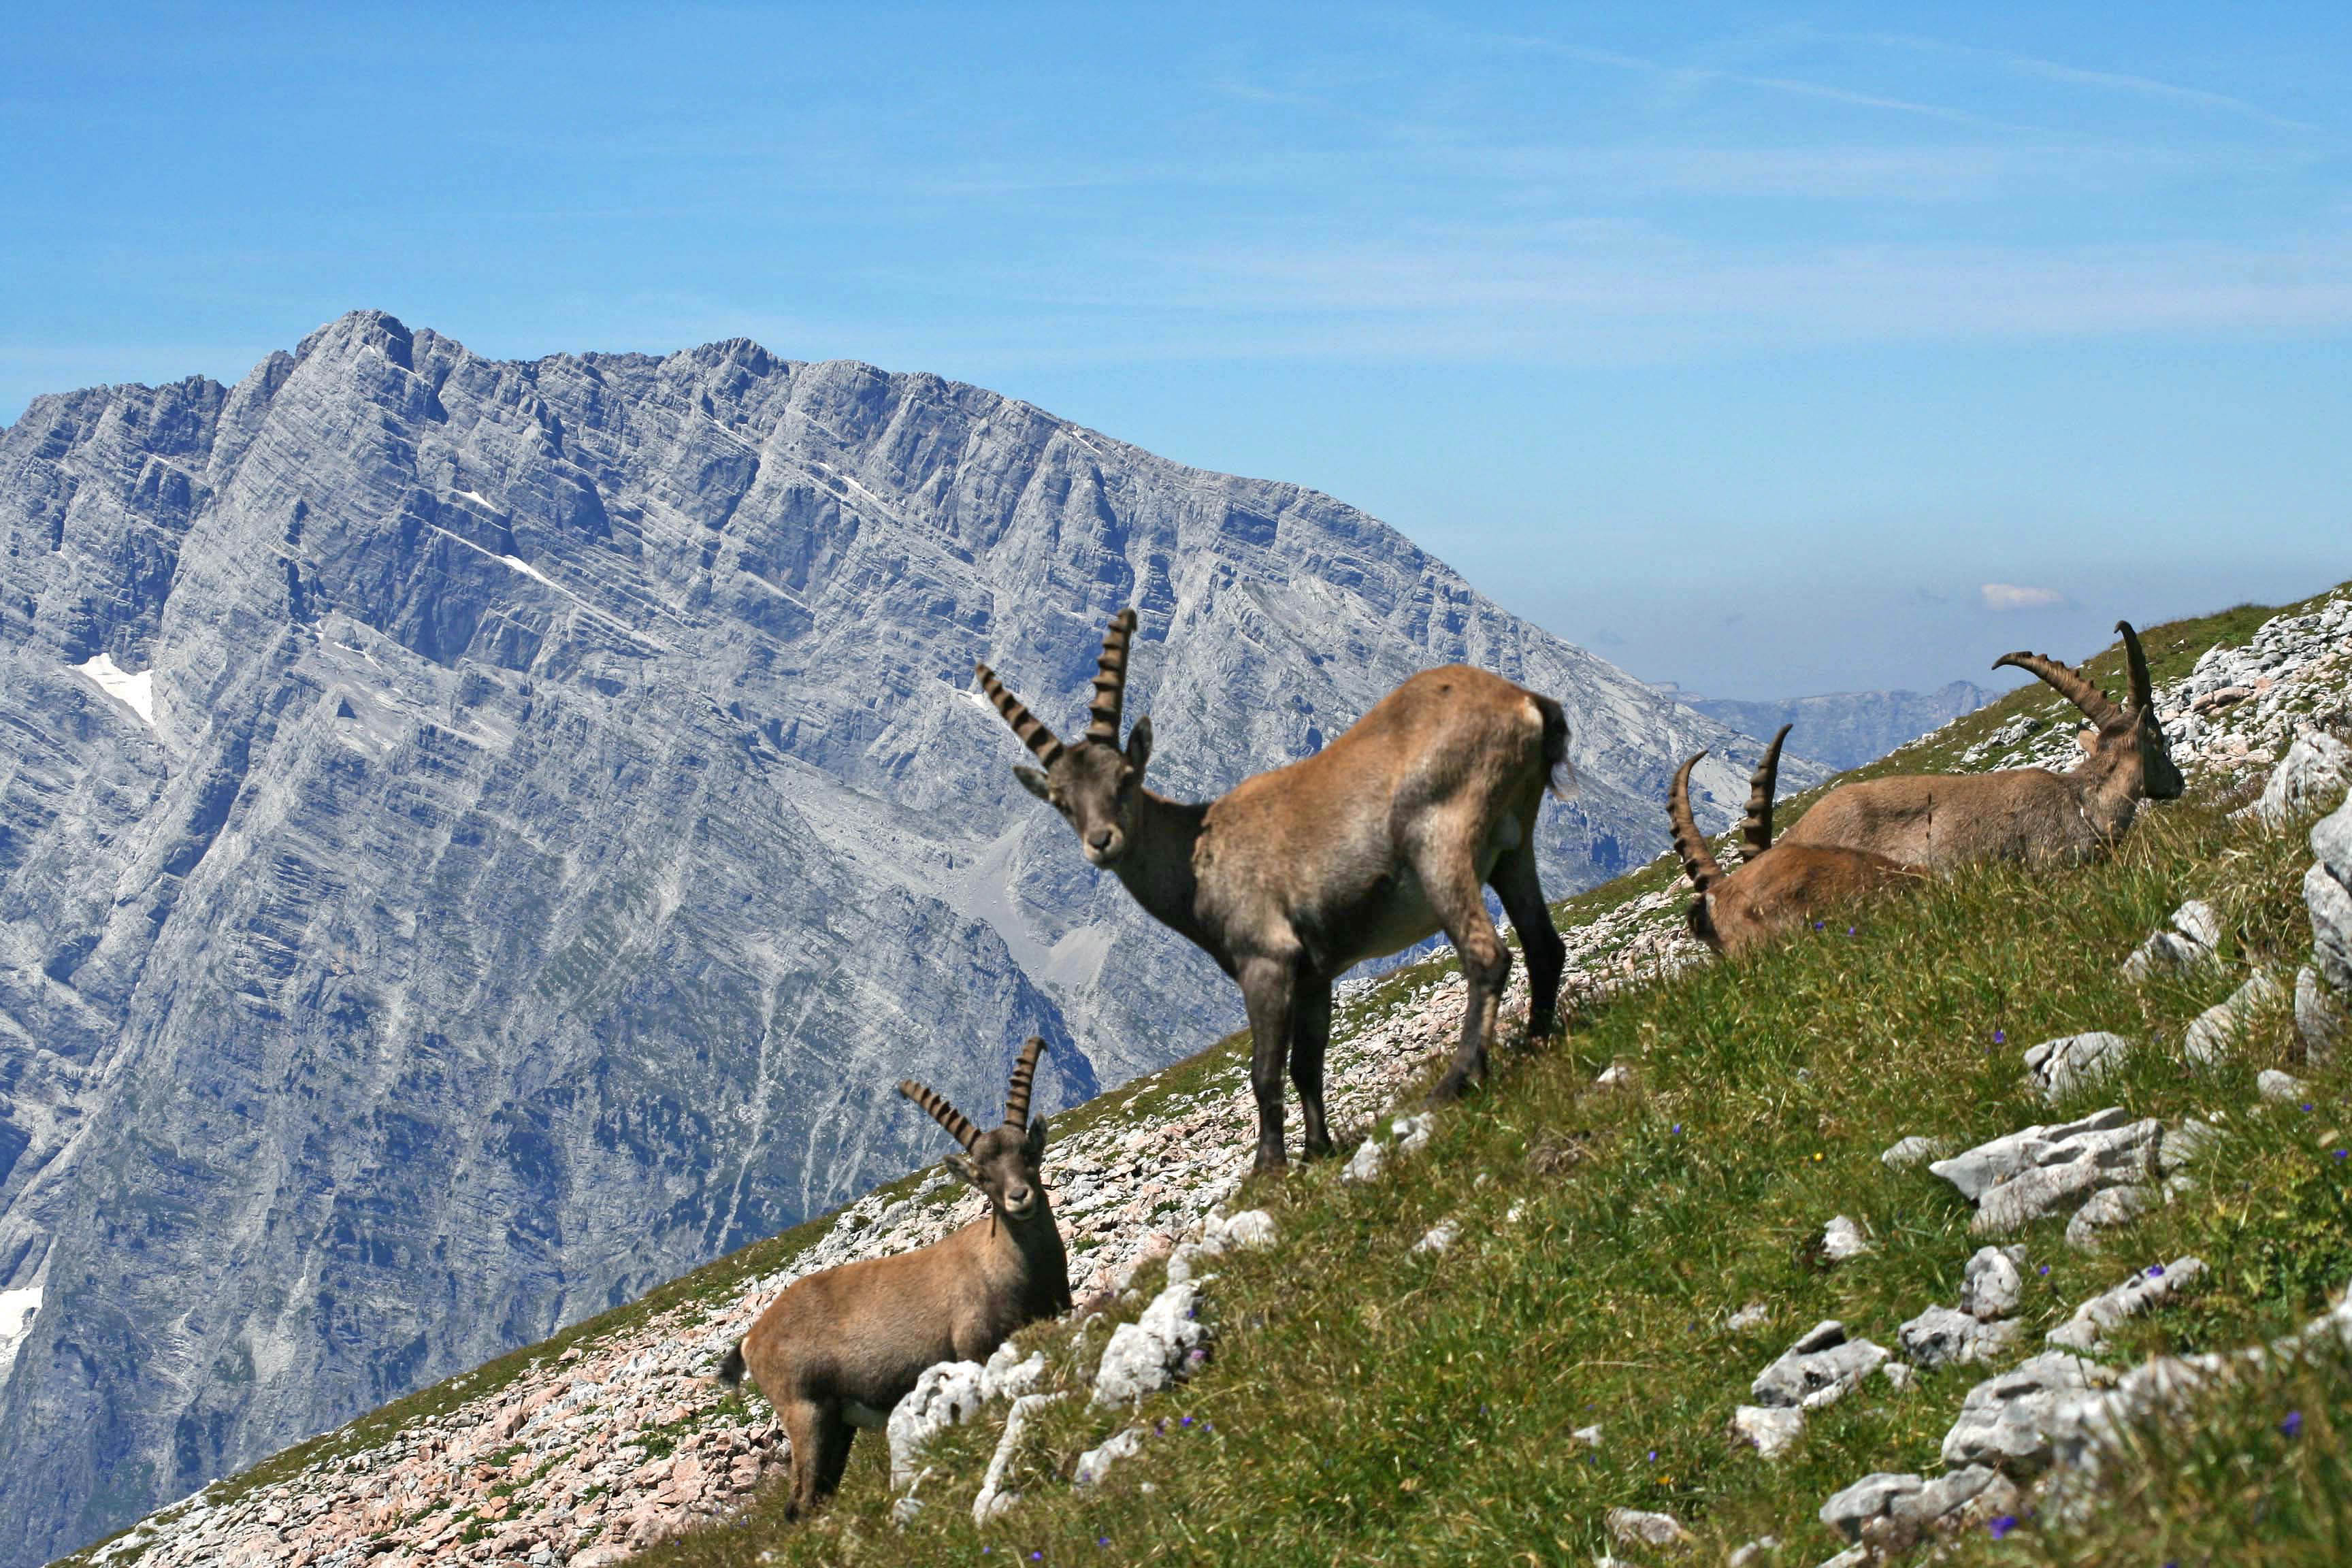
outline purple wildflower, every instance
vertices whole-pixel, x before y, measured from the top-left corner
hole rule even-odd
[[[2161,1278],[2165,1272],[2164,1265],[2156,1264],[2148,1267],[2147,1270],[2147,1276],[2151,1278]]]
[[[2005,1044],[2006,1037],[2004,1029],[1995,1029],[1993,1036],[1993,1040],[1996,1045]]]
[[[2300,1410],[2291,1410],[2280,1424],[2280,1431],[2290,1439],[2299,1437],[2303,1424],[2303,1419]]]
[[[2000,1540],[2017,1528],[2020,1522],[2016,1516],[2003,1513],[1989,1521],[1988,1528],[1993,1539]]]

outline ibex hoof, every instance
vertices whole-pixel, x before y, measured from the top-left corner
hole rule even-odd
[[[1460,1100],[1465,1092],[1476,1085],[1465,1074],[1450,1070],[1433,1086],[1427,1098],[1427,1103],[1433,1106],[1449,1105]]]
[[[1255,1160],[1252,1172],[1253,1175],[1274,1174],[1278,1175],[1287,1173],[1288,1163],[1286,1155],[1279,1151],[1270,1152],[1260,1150]]]

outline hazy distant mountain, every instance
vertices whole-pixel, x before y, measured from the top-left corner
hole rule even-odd
[[[631,1295],[939,1153],[936,1129],[887,1089],[911,1072],[985,1115],[1023,1036],[1050,1037],[1045,1100],[1059,1105],[1190,1051],[1240,1020],[1231,983],[1085,866],[1064,825],[1013,784],[1018,746],[971,680],[983,658],[1066,731],[1077,727],[1104,617],[1129,602],[1143,612],[1129,711],[1154,713],[1160,787],[1200,795],[1317,748],[1414,668],[1467,659],[1557,696],[1569,710],[1581,793],[1544,815],[1545,874],[1557,893],[1601,879],[1662,848],[1669,769],[1702,745],[1706,816],[1727,821],[1756,749],[1591,655],[1507,616],[1384,524],[1313,491],[1185,468],[984,390],[848,363],[795,364],[740,341],[667,356],[589,355],[504,364],[366,311],[335,321],[228,388],[202,379],[42,397],[0,439],[0,1291],[39,1307],[0,1369],[0,1564],[34,1563],[315,1430]]]
[[[1843,771],[1880,758],[1897,747],[1990,701],[2000,693],[1958,679],[1929,693],[1903,690],[1836,693],[1771,701],[1684,698],[1688,706],[1744,733],[1768,738],[1783,723],[1794,724],[1786,751]]]

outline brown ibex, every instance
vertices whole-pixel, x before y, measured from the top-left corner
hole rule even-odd
[[[1849,904],[1916,877],[1916,873],[1879,854],[1829,846],[1773,845],[1772,812],[1780,750],[1791,726],[1784,725],[1771,741],[1751,777],[1749,800],[1742,827],[1743,862],[1727,875],[1719,868],[1695,820],[1688,801],[1688,777],[1704,751],[1686,761],[1675,776],[1667,802],[1675,847],[1696,895],[1686,916],[1693,934],[1718,952],[1730,957],[1769,942],[1826,910]]]
[[[1993,666],[2022,668],[2051,685],[2081,710],[2092,726],[2080,733],[2084,760],[2063,774],[2032,767],[1980,773],[1900,775],[1843,784],[1825,795],[1782,839],[1783,845],[1832,845],[1875,852],[1905,865],[1935,868],[1991,858],[2041,862],[2084,859],[2110,845],[2130,826],[2141,799],[2176,799],[2185,784],[2169,755],[2155,710],[2149,674],[2139,639],[2128,622],[2117,622],[2128,664],[2131,701],[2119,708],[2084,673],[2036,653],[2004,654]]]
[[[984,1360],[1007,1336],[1031,1322],[1070,1310],[1066,1251],[1040,1176],[1047,1121],[1027,1120],[1033,1080],[1045,1041],[1032,1037],[1012,1073],[1003,1123],[983,1133],[938,1093],[909,1079],[898,1087],[956,1138],[962,1150],[947,1157],[948,1168],[987,1197],[990,1213],[949,1237],[908,1253],[850,1263],[798,1279],[768,1306],[719,1370],[720,1380],[736,1385],[747,1370],[775,1410],[792,1447],[793,1513],[804,1513],[837,1489],[856,1426],[880,1426],[928,1367],[943,1361]]]
[[[1260,1117],[1255,1168],[1284,1166],[1284,1062],[1301,1100],[1307,1157],[1331,1153],[1321,1082],[1335,979],[1359,961],[1401,951],[1443,929],[1456,951],[1469,992],[1459,1045],[1431,1099],[1448,1101],[1482,1079],[1511,957],[1485,905],[1485,886],[1496,890],[1528,955],[1531,1037],[1550,1032],[1565,954],[1539,886],[1533,835],[1541,795],[1566,763],[1567,723],[1559,704],[1484,670],[1455,665],[1416,673],[1316,755],[1249,778],[1206,805],[1172,802],[1142,785],[1152,742],[1149,715],[1139,718],[1122,746],[1119,731],[1134,610],[1123,609],[1108,623],[1084,740],[1066,746],[982,664],[977,672],[982,689],[1044,768],[1016,767],[1021,782],[1073,825],[1088,861],[1115,874],[1147,911],[1203,949],[1242,988],[1253,1037],[1252,1082]]]

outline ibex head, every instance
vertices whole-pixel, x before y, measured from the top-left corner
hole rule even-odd
[[[2116,625],[2126,647],[2131,692],[2129,706],[2118,707],[2082,672],[2038,654],[2021,651],[2001,656],[1992,667],[2014,666],[2038,677],[2073,702],[2091,723],[2079,739],[2092,762],[2138,774],[2137,794],[2154,799],[2174,799],[2184,794],[2185,781],[2169,756],[2160,722],[2156,716],[2150,676],[2141,644],[2130,623],[2120,621]]]
[[[1042,1161],[1047,1135],[1046,1120],[1029,1121],[1028,1112],[1035,1068],[1047,1045],[1042,1037],[1030,1037],[1010,1077],[1004,1121],[983,1133],[940,1094],[911,1079],[900,1082],[898,1090],[937,1120],[962,1147],[947,1157],[948,1169],[987,1196],[993,1211],[1005,1221],[1016,1226],[1034,1217],[1043,1207]]]
[[[1135,812],[1151,748],[1150,716],[1139,716],[1122,746],[1119,734],[1129,647],[1138,620],[1132,608],[1120,610],[1109,622],[1098,664],[1087,730],[1078,745],[1066,745],[982,664],[976,668],[982,688],[1043,767],[1017,766],[1014,771],[1024,785],[1063,815],[1078,833],[1085,856],[1097,868],[1116,865],[1131,840]]]

